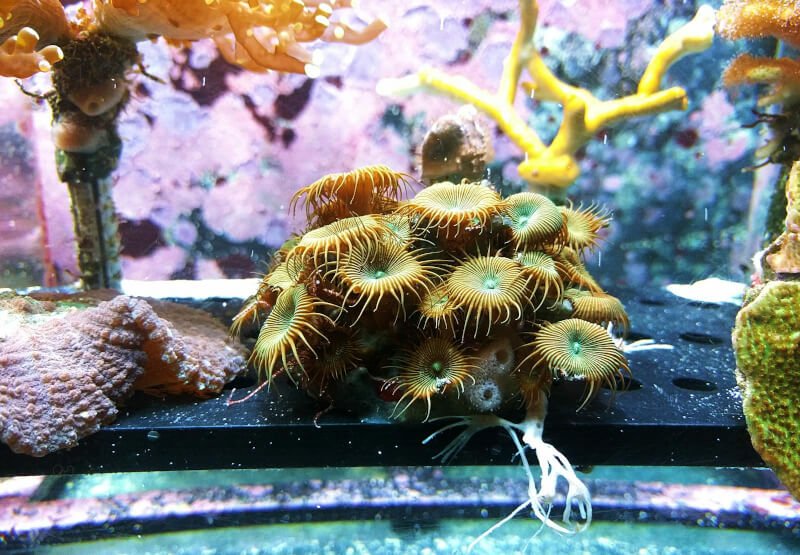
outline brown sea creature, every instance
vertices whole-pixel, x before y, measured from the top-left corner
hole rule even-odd
[[[305,205],[307,218],[313,227],[329,224],[341,218],[379,213],[392,209],[404,193],[408,191],[410,176],[393,170],[383,164],[364,167],[348,172],[329,174],[309,185],[298,190],[290,199],[290,210],[294,213],[297,205],[302,199]]]
[[[351,328],[340,328],[328,335],[329,342],[323,346],[317,360],[313,362],[313,366],[309,371],[309,377],[306,389],[313,397],[319,397],[324,393],[331,382],[339,381],[343,379],[347,373],[356,368],[362,363],[362,358],[366,350],[366,346],[358,334],[353,332]]]
[[[512,195],[507,198],[502,214],[504,220],[510,228],[514,242],[518,248],[534,249],[540,248],[544,245],[562,246],[566,241],[567,234],[566,219],[556,205],[549,199],[541,194],[530,192],[523,192]]]
[[[474,332],[473,337],[477,337],[482,322],[486,321],[486,336],[490,333],[493,324],[502,323],[522,319],[523,307],[529,303],[526,293],[529,280],[519,263],[513,260],[499,256],[470,256],[454,269],[447,279],[446,285],[449,297],[465,315],[462,340],[470,324],[471,319],[474,323]]]
[[[303,236],[294,248],[287,256],[288,261],[299,255],[318,266],[330,261],[337,267],[342,253],[346,252],[356,244],[365,244],[376,245],[389,232],[383,220],[377,216],[368,215],[343,218],[307,232]]]
[[[421,299],[417,308],[417,312],[419,316],[419,328],[425,330],[429,325],[434,329],[453,329],[457,323],[457,306],[450,298],[447,288],[446,283],[440,283],[433,288],[425,292]]]
[[[432,279],[439,268],[425,260],[420,250],[410,251],[396,241],[383,241],[372,247],[367,243],[357,243],[348,252],[343,255],[340,267],[332,272],[343,283],[346,290],[342,308],[346,309],[352,305],[353,311],[358,314],[353,324],[358,321],[370,306],[373,312],[377,311],[381,305],[394,300],[395,322],[402,311],[405,320],[405,303],[407,296],[420,300],[423,293],[430,290],[433,286]],[[361,305],[360,312],[356,306]]]
[[[563,284],[572,284],[593,292],[602,292],[603,289],[589,272],[581,260],[579,254],[571,248],[565,246],[554,259],[561,263],[558,270],[561,272]]]
[[[599,231],[609,226],[610,218],[605,210],[598,210],[594,205],[586,208],[567,206],[562,206],[561,211],[565,218],[567,233],[567,245],[579,253],[585,249],[592,251],[598,246],[600,237]]]
[[[603,292],[593,292],[574,289],[568,289],[563,295],[573,305],[572,317],[603,325],[613,324],[625,333],[629,327],[629,320],[622,303],[618,298]]]
[[[480,115],[473,105],[465,105],[458,110],[456,114],[443,116],[434,123],[423,139],[420,153],[422,174],[422,180],[427,183],[442,181],[479,180],[484,177],[487,165],[494,156],[490,135],[480,120]]]
[[[549,255],[541,251],[531,250],[516,253],[515,260],[521,264],[524,273],[528,275],[533,287],[533,294],[541,299],[535,308],[540,308],[544,303],[546,299],[550,298],[557,303],[563,295],[563,284],[561,277],[567,269],[561,263],[555,260]]]
[[[280,362],[285,370],[289,371],[289,356],[293,355],[296,364],[304,376],[307,376],[303,363],[301,352],[309,352],[315,359],[319,357],[312,344],[326,343],[329,341],[320,329],[326,322],[333,323],[330,317],[321,311],[328,304],[312,296],[304,285],[296,285],[281,292],[262,327],[251,355],[250,360],[263,376],[267,382],[271,382]],[[296,379],[292,372],[287,372],[291,379]]]

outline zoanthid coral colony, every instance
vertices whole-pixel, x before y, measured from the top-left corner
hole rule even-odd
[[[261,326],[250,359],[264,380],[271,382],[281,373],[327,405],[337,406],[349,374],[365,372],[382,384],[382,396],[395,400],[393,416],[427,421],[431,416],[457,415],[463,418],[445,429],[464,424],[467,430],[440,454],[446,459],[454,455],[477,429],[499,425],[508,431],[522,454],[524,444],[536,451],[544,473],[538,485],[529,469],[529,499],[526,503],[545,524],[562,531],[576,531],[591,520],[589,494],[561,453],[541,439],[549,391],[554,380],[573,380],[585,383],[585,395],[575,406],[585,407],[601,388],[616,389],[630,369],[608,326],[626,328],[629,322],[620,301],[600,289],[581,261],[582,251],[596,248],[599,236],[609,220],[604,211],[557,206],[543,195],[527,192],[503,198],[484,181],[438,182],[405,200],[401,196],[411,178],[378,165],[326,177],[298,191],[291,205],[305,204],[308,228],[301,235],[290,238],[276,254],[255,295],[247,301],[234,321],[233,332],[254,323]],[[549,508],[560,477],[568,484],[568,503],[561,524],[551,520]],[[524,406],[527,415],[520,425],[501,419],[496,413]],[[580,511],[580,523],[573,522],[572,506]]]

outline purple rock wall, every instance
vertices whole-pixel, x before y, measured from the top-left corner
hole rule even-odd
[[[456,103],[438,95],[421,94],[397,100],[380,97],[374,91],[379,78],[402,76],[428,64],[468,77],[487,89],[495,88],[516,30],[517,1],[505,0],[379,2],[362,2],[364,14],[387,16],[390,27],[378,40],[361,46],[325,45],[321,78],[311,80],[301,75],[252,74],[222,62],[212,43],[201,41],[182,51],[158,41],[139,45],[146,69],[165,83],[132,74],[133,94],[118,126],[124,147],[114,191],[123,243],[123,277],[138,279],[249,277],[263,269],[267,256],[301,225],[286,211],[292,192],[326,174],[378,162],[418,176],[415,150],[434,119],[459,107]],[[738,47],[719,43],[709,52],[687,57],[669,72],[667,85],[682,85],[689,91],[690,110],[624,123],[604,133],[581,153],[583,174],[568,194],[578,202],[600,201],[616,212],[601,261],[591,261],[592,271],[610,283],[643,284],[702,277],[714,272],[735,276],[751,182],[740,174],[759,139],[740,125],[752,104],[748,95],[732,96],[716,88],[722,64]],[[47,107],[35,105],[7,81],[0,84],[0,100],[18,108],[0,115],[0,150],[4,171],[0,221],[17,221],[13,230],[4,223],[0,237],[1,284],[72,282],[76,273],[68,200],[52,169]],[[658,42],[696,10],[692,2],[603,1],[542,0],[537,44],[559,76],[604,98],[631,93]],[[522,188],[515,167],[522,157],[517,148],[497,132],[492,180],[506,193]],[[521,97],[516,104],[545,140],[552,136],[561,120],[559,107],[539,104]],[[39,77],[26,86],[46,91],[46,83]],[[30,170],[29,180],[17,176]]]

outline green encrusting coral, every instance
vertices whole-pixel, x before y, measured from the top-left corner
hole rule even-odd
[[[733,336],[737,365],[737,380],[743,392],[744,413],[754,448],[796,498],[800,498],[800,452],[798,440],[800,434],[800,337],[800,281],[773,281],[753,291],[750,302],[739,311]]]

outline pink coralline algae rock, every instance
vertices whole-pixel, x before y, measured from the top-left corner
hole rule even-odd
[[[138,280],[164,280],[181,271],[185,267],[188,255],[186,251],[177,246],[158,247],[151,254],[136,258],[122,255],[121,259],[123,274],[127,279]]]
[[[654,7],[652,1],[639,0],[541,0],[539,20],[541,24],[554,26],[566,32],[574,32],[595,44],[600,48],[617,48],[624,44],[628,22],[640,17]]]
[[[225,260],[245,260],[245,273],[259,268],[260,257],[279,245],[301,225],[285,212],[292,192],[329,173],[347,171],[362,165],[383,164],[419,177],[417,151],[425,132],[439,117],[457,111],[459,103],[442,95],[418,94],[398,99],[378,96],[374,88],[380,79],[407,75],[429,64],[463,76],[487,90],[495,90],[507,55],[518,28],[518,0],[473,1],[425,0],[394,2],[367,0],[361,2],[366,21],[380,15],[390,22],[389,28],[375,40],[363,45],[324,44],[315,52],[322,58],[320,78],[310,80],[305,76],[250,72],[225,64],[212,42],[200,41],[180,50],[160,40],[139,43],[144,68],[163,83],[132,73],[132,97],[120,116],[119,133],[124,145],[119,167],[114,174],[114,199],[121,219],[135,223],[146,221],[161,232],[157,252],[140,248],[141,256],[124,260],[124,278],[163,279],[179,271],[183,276],[234,275],[234,267]],[[659,5],[652,0],[541,0],[536,45],[559,44],[565,33],[575,33],[588,42],[587,52],[622,46],[632,22]],[[43,210],[53,264],[62,269],[62,282],[75,277],[71,225],[65,187],[55,179],[47,107],[34,108],[37,126],[29,139],[37,145],[39,165],[52,168],[44,174]],[[503,147],[509,141],[493,130],[499,172],[515,181],[519,150]],[[644,68],[653,44],[633,49],[631,68]],[[519,113],[535,115],[528,98],[518,94]],[[532,125],[545,136],[558,124],[536,121]],[[123,234],[123,251],[134,239]],[[204,263],[203,259],[216,259],[216,269]],[[554,51],[547,61],[559,61]]]
[[[736,119],[734,106],[729,102],[726,91],[719,90],[711,93],[705,98],[700,109],[691,114],[689,121],[697,127],[699,136],[702,140],[703,151],[703,158],[711,169],[716,170],[731,162],[741,158],[753,149],[753,134],[741,128],[741,123]]]
[[[72,281],[69,276],[77,275],[71,218],[66,187],[57,181],[50,129],[51,118],[49,111],[32,103],[31,99],[20,92],[19,88],[12,80],[0,80],[0,169],[0,261],[27,266],[43,272],[40,284],[57,285],[60,276],[65,281]],[[12,282],[4,284],[0,278],[0,285],[24,286],[31,284]],[[0,275],[9,269],[0,264]]]
[[[268,247],[277,248],[284,242],[289,232],[287,222],[289,218],[287,209],[291,192],[276,178],[291,179],[286,176],[279,176],[272,172],[262,173],[248,166],[208,192],[203,201],[203,209],[204,219],[209,228],[217,233],[226,235],[234,241],[242,241],[257,240]]]
[[[20,95],[16,85],[10,81],[0,80],[0,130],[0,216],[0,273],[17,263],[28,260],[45,262],[49,259],[44,248],[44,240],[40,212],[42,190],[34,146],[31,140],[33,121],[30,100]]]
[[[186,222],[208,228],[195,235],[197,242],[216,234],[223,244],[260,243],[265,251],[281,244],[296,227],[286,210],[292,192],[328,173],[348,171],[360,165],[386,164],[400,171],[415,173],[412,142],[420,140],[425,128],[399,129],[386,124],[385,117],[397,101],[375,95],[374,88],[380,78],[411,72],[428,63],[439,65],[453,63],[469,48],[466,20],[492,10],[513,13],[517,1],[471,2],[458,6],[443,0],[405,3],[363,2],[363,13],[386,16],[393,25],[375,41],[358,47],[331,43],[320,48],[322,76],[310,83],[305,76],[247,72],[224,63],[210,43],[201,41],[182,51],[159,41],[138,44],[146,70],[165,82],[161,83],[133,74],[132,98],[120,117],[119,133],[124,145],[119,166],[115,172],[113,196],[121,219],[135,222],[147,220],[160,229],[169,249],[177,246],[185,251],[186,268],[201,268],[198,244],[184,242]],[[424,113],[429,123],[455,107],[451,100],[421,95],[402,102],[407,114]],[[51,236],[71,236],[68,201],[54,195],[45,206]],[[154,266],[156,258],[125,259],[123,277],[154,279],[169,277],[174,265]],[[45,190],[63,194],[65,188],[52,174],[44,176]],[[69,242],[59,246],[58,253],[75,253]],[[52,146],[49,153],[43,151],[42,161],[53,161]],[[48,136],[36,136],[36,142],[50,143]],[[69,281],[73,263],[62,278]],[[49,121],[46,107],[37,109]],[[216,253],[219,259],[237,252]],[[173,250],[158,253],[161,258]]]

